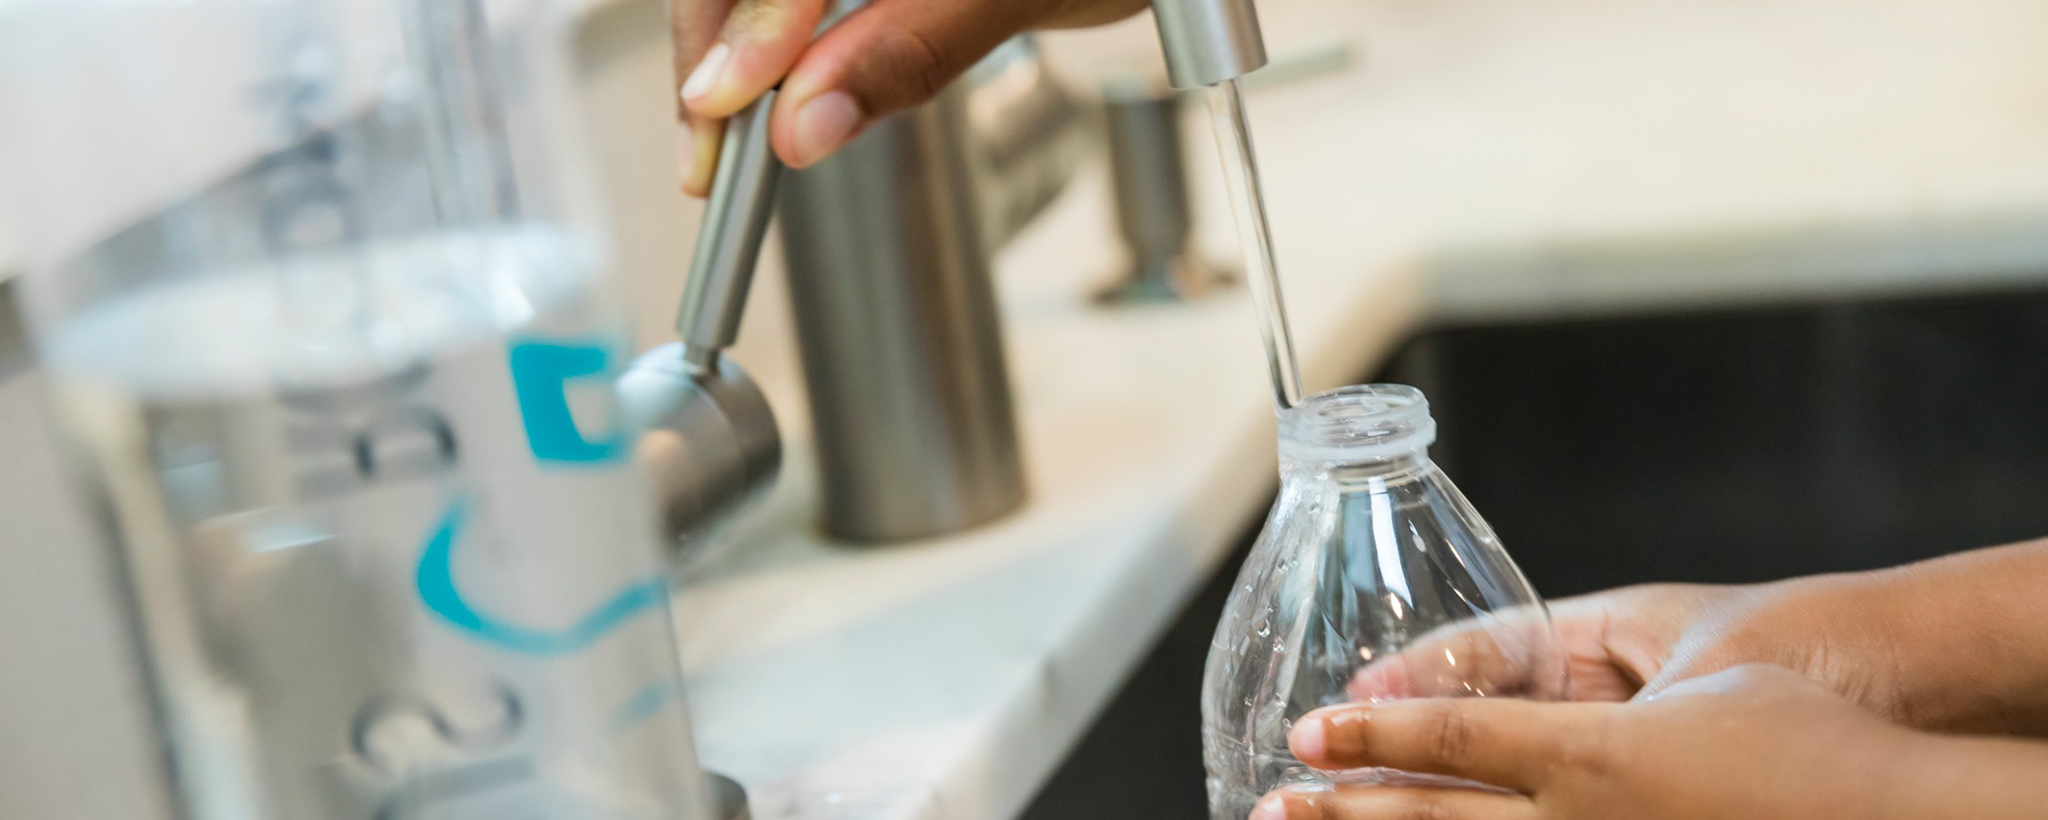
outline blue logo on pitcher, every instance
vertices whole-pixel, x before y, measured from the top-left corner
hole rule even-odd
[[[610,463],[623,457],[629,448],[626,432],[618,430],[592,441],[578,427],[567,398],[571,380],[603,378],[605,389],[609,390],[613,346],[602,341],[571,342],[534,340],[516,343],[509,350],[509,365],[531,452],[539,461],[563,463]]]
[[[428,539],[416,570],[416,588],[425,607],[452,627],[484,643],[509,651],[537,655],[562,655],[582,651],[631,618],[647,612],[665,611],[668,589],[665,580],[657,576],[630,584],[572,624],[553,629],[516,625],[477,610],[464,596],[454,581],[454,549],[468,523],[468,500],[459,498],[450,504]]]

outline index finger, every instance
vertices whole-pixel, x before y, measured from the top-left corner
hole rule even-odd
[[[687,115],[687,109],[682,102],[679,90],[716,39],[737,0],[668,0],[670,30],[674,52],[673,61],[676,95],[672,101],[677,105],[680,115]]]
[[[678,165],[683,191],[695,196],[707,195],[723,137],[722,120],[693,116],[682,99],[681,90],[689,77],[713,43],[735,4],[734,0],[668,0],[670,30],[673,46],[674,80],[670,102],[675,105],[680,129],[678,136]]]
[[[1464,698],[1460,699],[1423,699],[1328,707],[1303,716],[1290,733],[1290,748],[1301,761],[1316,768],[1333,770],[1380,767],[1469,779],[1533,794],[1560,764],[1596,752],[1616,704],[1537,703],[1506,698]]]
[[[1378,701],[1407,698],[1508,695],[1538,699],[1557,699],[1566,695],[1567,673],[1562,650],[1553,637],[1549,615],[1540,604],[1477,617],[1435,629],[1397,653],[1375,658],[1357,670],[1346,687],[1346,695],[1357,701]]]

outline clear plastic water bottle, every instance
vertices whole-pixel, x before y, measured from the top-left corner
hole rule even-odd
[[[1424,782],[1433,785],[1471,785],[1392,771],[1323,772],[1305,768],[1287,749],[1286,736],[1294,721],[1313,709],[1352,701],[1412,697],[1503,696],[1551,699],[1563,696],[1567,673],[1564,655],[1539,598],[1484,521],[1425,453],[1436,432],[1422,393],[1399,385],[1352,386],[1311,396],[1279,417],[1282,491],[1227,603],[1208,658],[1203,693],[1204,745],[1213,820],[1244,820],[1260,797],[1276,787],[1326,788],[1345,783]]]
[[[13,233],[29,240],[29,306],[38,346],[117,553],[185,816],[202,820],[412,819],[695,820],[709,816],[678,688],[679,669],[651,503],[632,465],[610,382],[629,357],[621,314],[602,282],[606,260],[573,132],[572,57],[563,5],[493,0],[19,0],[0,9],[0,140]]]

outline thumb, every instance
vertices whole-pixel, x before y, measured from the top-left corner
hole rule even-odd
[[[771,121],[771,142],[786,163],[798,167],[809,166],[844,145],[879,117],[929,100],[1008,37],[1047,21],[1067,0],[878,0],[851,13],[807,48],[786,79]]]
[[[732,0],[669,0],[669,24],[672,37],[676,96],[670,100],[676,106],[679,129],[677,136],[678,168],[682,190],[692,196],[704,196],[708,191],[723,132],[722,121],[693,115],[681,98],[680,91],[714,41],[721,24],[731,10]]]
[[[681,95],[690,112],[700,117],[721,118],[736,114],[781,80],[808,46],[824,12],[826,0],[736,0],[715,41],[710,44],[681,87]]]
[[[1712,653],[1686,652],[1666,663],[1656,676],[1647,681],[1632,699],[1637,700],[1654,699],[1676,689],[1679,693],[1709,691],[1728,685],[1730,679],[1719,677],[1742,663],[1737,660],[1721,660]],[[1687,686],[1693,682],[1708,678],[1712,679],[1707,687]]]
[[[1651,701],[1716,696],[1738,696],[1752,700],[1761,695],[1794,696],[1821,696],[1836,700],[1839,696],[1812,680],[1788,668],[1772,664],[1753,663],[1735,666],[1710,673],[1671,682],[1653,692],[1647,690],[1640,700]]]
[[[707,195],[718,159],[723,133],[723,119],[745,107],[782,77],[808,43],[823,12],[825,0],[670,0],[672,36],[674,41],[681,128],[679,152],[684,192],[694,196]]]

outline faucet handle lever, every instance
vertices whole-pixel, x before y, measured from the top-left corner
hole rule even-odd
[[[751,281],[770,218],[777,183],[783,166],[769,145],[768,115],[778,92],[772,89],[747,108],[729,118],[676,323],[687,363],[700,372],[714,365],[719,351],[735,342]]]

